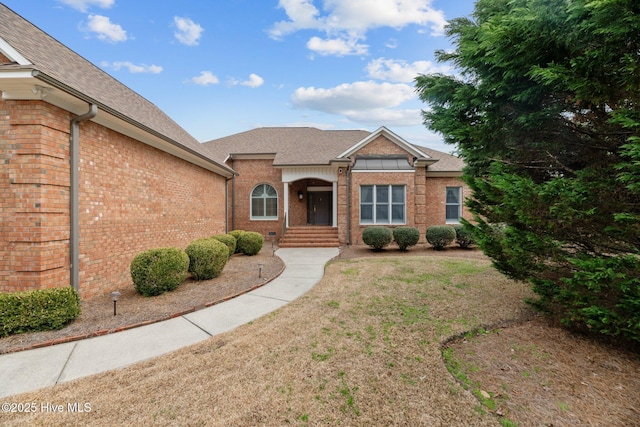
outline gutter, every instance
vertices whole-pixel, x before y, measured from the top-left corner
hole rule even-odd
[[[181,150],[197,157],[216,167],[222,171],[221,175],[228,177],[233,175],[234,171],[204,155],[186,146],[135,120],[102,103],[67,85],[45,74],[38,70],[33,70],[31,73],[32,76],[49,84],[54,87],[74,96],[79,99],[96,106],[101,110],[139,129],[164,141]]]
[[[77,291],[79,291],[79,126],[80,122],[86,121],[96,117],[99,108],[94,104],[90,104],[89,111],[83,115],[73,118],[70,122],[70,285]]]

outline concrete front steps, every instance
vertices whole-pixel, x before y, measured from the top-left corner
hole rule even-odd
[[[319,247],[340,247],[337,228],[326,226],[295,226],[287,229],[283,238],[279,245],[280,248],[291,248],[302,247],[306,248]]]

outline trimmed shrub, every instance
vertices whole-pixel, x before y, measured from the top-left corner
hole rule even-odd
[[[243,230],[232,230],[234,231],[230,231],[228,234],[232,235],[236,240],[236,247],[234,253],[240,253],[240,250],[238,246],[238,242],[242,234],[243,234],[247,232]]]
[[[207,239],[198,239],[189,244],[185,250],[189,258],[189,265],[188,270],[191,274],[193,279],[198,280],[206,280],[214,278],[220,275],[229,257],[229,249],[225,244],[212,237]]]
[[[391,229],[381,226],[370,226],[372,227],[367,227],[363,230],[362,237],[363,242],[374,250],[379,251],[391,243],[393,239],[393,235]]]
[[[0,293],[0,336],[5,337],[13,334],[60,329],[80,315],[81,311],[79,296],[74,288],[67,287],[8,293]]]
[[[246,255],[251,256],[258,254],[263,247],[264,239],[263,235],[259,233],[255,232],[245,232],[239,235],[237,246],[237,251]]]
[[[444,225],[442,226],[432,226],[427,228],[426,233],[426,238],[428,242],[432,245],[434,250],[440,250],[444,249],[447,245],[451,244],[456,238],[456,232],[453,227]]]
[[[237,244],[237,240],[233,235],[229,234],[219,234],[211,236],[211,238],[215,239],[221,242],[227,246],[229,251],[229,256],[230,256],[235,253]]]
[[[413,227],[408,227],[398,227],[393,229],[393,239],[394,239],[401,251],[406,251],[408,247],[415,246],[418,242],[420,238],[420,234],[418,229]]]
[[[189,262],[189,258],[185,251],[177,248],[158,248],[141,252],[135,256],[130,266],[130,271],[134,286],[138,292],[145,296],[155,296],[175,289],[185,280],[188,274]]]
[[[454,229],[456,233],[456,237],[455,242],[462,248],[468,248],[475,243],[474,238],[472,232],[468,230],[462,225],[455,225]]]

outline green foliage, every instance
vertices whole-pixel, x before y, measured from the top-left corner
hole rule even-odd
[[[258,254],[263,247],[264,239],[263,235],[259,233],[255,232],[245,232],[240,234],[238,239],[237,246],[237,251],[245,255],[252,256]]]
[[[79,297],[76,291],[70,287],[48,289],[9,293],[0,293],[0,336],[5,337],[13,334],[60,329],[80,315],[81,311]]]
[[[189,257],[184,250],[176,248],[158,248],[142,252],[135,256],[130,266],[130,272],[134,286],[138,292],[145,296],[155,296],[175,289],[185,280],[188,274],[189,262]]]
[[[446,142],[457,144],[459,153],[466,163],[464,178],[474,194],[466,203],[474,216],[473,234],[479,245],[500,271],[512,278],[531,281],[540,297],[539,306],[562,317],[567,324],[608,334],[620,334],[636,340],[637,334],[631,327],[597,325],[596,317],[611,322],[620,317],[620,307],[629,308],[625,286],[640,278],[640,270],[626,269],[624,277],[612,281],[600,271],[602,264],[640,255],[640,62],[637,55],[640,44],[640,3],[636,0],[550,2],[545,0],[477,0],[472,17],[451,20],[447,32],[455,45],[455,51],[437,52],[438,60],[452,62],[459,71],[458,76],[422,75],[415,80],[419,97],[431,107],[422,113],[426,127],[443,135]],[[608,288],[607,299],[599,298],[596,284]],[[579,288],[577,276],[592,284]]]
[[[443,225],[439,226],[432,226],[427,228],[426,233],[426,238],[429,244],[433,246],[433,249],[437,250],[441,250],[453,242],[456,238],[456,232],[452,226]]]
[[[236,247],[234,253],[239,253],[241,252],[239,247],[238,246],[238,242],[242,234],[246,233],[246,231],[242,230],[233,230],[228,233],[228,234],[232,235],[236,240]]]
[[[402,251],[406,251],[408,247],[415,246],[418,242],[420,238],[420,233],[418,229],[414,227],[397,227],[393,229],[393,238],[394,240]]]
[[[193,241],[185,250],[189,258],[189,265],[188,270],[191,274],[194,280],[208,280],[219,276],[223,269],[229,257],[229,248],[223,243],[212,237],[207,239],[201,239]]]
[[[367,227],[363,230],[362,237],[363,242],[374,250],[379,251],[391,243],[393,239],[393,234],[390,228],[380,226],[371,226]]]
[[[215,239],[223,243],[228,247],[229,255],[229,256],[235,253],[236,251],[237,244],[237,240],[233,235],[229,234],[219,234],[211,236],[211,238]]]
[[[474,244],[475,242],[472,229],[468,229],[463,225],[455,225],[454,228],[456,235],[455,242],[462,248],[468,248]]]
[[[605,258],[582,256],[581,257],[569,259],[574,268],[574,274],[570,277],[564,277],[560,281],[534,280],[534,291],[541,297],[533,304],[545,309],[560,307],[563,313],[562,320],[563,324],[579,329],[585,329],[612,336],[620,336],[640,342],[640,278],[638,273],[640,269],[640,259],[636,256],[621,256]]]

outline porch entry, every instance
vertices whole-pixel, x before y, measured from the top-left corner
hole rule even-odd
[[[307,201],[307,223],[310,225],[317,225],[328,226],[332,225],[333,221],[332,215],[333,211],[333,205],[332,207],[333,198],[332,187],[307,187],[307,192],[308,196]]]

